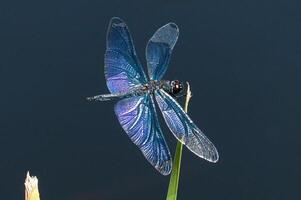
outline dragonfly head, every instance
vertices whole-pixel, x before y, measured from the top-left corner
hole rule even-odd
[[[181,93],[182,93],[184,87],[183,83],[178,80],[175,80],[171,81],[171,92],[173,95],[177,95]]]

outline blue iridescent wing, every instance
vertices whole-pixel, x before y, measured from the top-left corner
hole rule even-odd
[[[211,162],[218,162],[219,156],[217,150],[213,144],[202,132],[193,122],[190,118],[184,111],[180,105],[171,96],[161,89],[161,90],[156,91],[155,96],[166,123],[171,131],[179,141],[187,146],[187,148],[200,157],[205,159]]]
[[[149,41],[146,48],[146,56],[148,69],[148,73],[151,80],[160,80],[166,72],[169,62],[172,51],[177,41],[179,33],[179,30],[176,24],[172,23],[168,23],[156,31],[152,37]]]
[[[133,87],[139,84],[146,83],[147,79],[136,54],[132,39],[126,24],[122,20],[115,17],[111,19],[108,29],[107,36],[107,46],[105,54],[105,75],[107,86],[111,93],[125,93],[129,91]]]
[[[136,144],[146,158],[161,174],[166,175],[170,173],[172,164],[170,152],[163,136],[157,117],[156,111],[154,107],[154,101],[152,95],[146,94],[142,96],[136,96],[128,98],[123,99],[117,102],[115,106],[115,112],[121,125],[134,144]]]

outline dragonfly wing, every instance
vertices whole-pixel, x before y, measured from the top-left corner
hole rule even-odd
[[[152,37],[149,41],[146,48],[146,56],[148,69],[148,73],[151,80],[160,80],[163,76],[167,69],[171,54],[174,47],[177,41],[179,33],[179,30],[176,24],[172,23],[168,23],[156,31]]]
[[[168,94],[163,90],[158,90],[155,94],[156,100],[159,106],[165,120],[169,128],[178,140],[187,146],[187,148],[200,157],[205,159],[211,162],[217,162],[219,157],[217,150],[213,144],[202,132],[193,122],[190,118],[184,111],[180,105]]]
[[[170,173],[172,164],[170,152],[164,138],[158,121],[156,112],[154,106],[154,101],[152,96],[148,94],[143,95],[145,96],[139,96],[127,98],[120,100],[115,106],[115,112],[121,125],[134,144],[136,144],[146,158],[161,174],[166,175]]]
[[[132,39],[127,26],[121,19],[115,17],[111,19],[108,29],[107,36],[107,46],[105,54],[105,76],[107,83],[108,88],[111,93],[125,93],[129,91],[132,87],[138,84],[146,83],[147,79],[136,54]]]

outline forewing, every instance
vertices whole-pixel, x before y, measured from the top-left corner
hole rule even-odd
[[[184,111],[180,105],[168,94],[163,90],[158,90],[155,94],[157,102],[159,106],[165,120],[169,128],[178,140],[187,146],[187,148],[200,157],[205,159],[211,162],[217,162],[219,157],[217,150],[213,144],[202,132],[193,122],[190,118]]]
[[[179,30],[176,24],[172,23],[168,23],[156,31],[152,37],[149,41],[146,48],[146,56],[148,69],[148,73],[151,80],[160,80],[166,72],[172,51],[175,45],[178,38],[179,32]]]
[[[172,164],[170,152],[161,131],[154,106],[153,98],[148,93],[143,96],[139,96],[127,98],[120,100],[115,106],[115,112],[121,125],[134,144],[136,144],[146,158],[161,174],[166,175],[170,173]]]
[[[135,50],[132,39],[127,26],[121,19],[115,17],[111,19],[108,29],[107,36],[107,45],[105,55],[105,76],[107,83],[108,88],[111,93],[124,93],[129,91],[134,86],[139,84],[146,83],[147,80],[137,56]]]

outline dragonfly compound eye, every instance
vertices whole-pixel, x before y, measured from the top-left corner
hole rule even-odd
[[[177,80],[175,80],[171,82],[172,88],[172,92],[173,94],[177,94],[181,92],[183,90],[183,86],[181,82]]]

